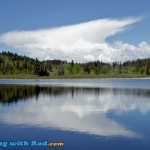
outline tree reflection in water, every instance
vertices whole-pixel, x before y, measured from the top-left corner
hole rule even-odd
[[[73,98],[75,94],[83,93],[90,93],[95,95],[99,95],[99,96],[104,94],[107,95],[107,93],[111,93],[113,95],[126,95],[130,96],[130,95],[144,98],[149,97],[150,97],[150,90],[148,89],[142,89],[124,88],[102,88],[84,87],[76,87],[54,86],[50,86],[32,85],[9,85],[4,84],[6,85],[0,85],[0,103],[7,104],[20,101],[21,100],[25,100],[32,97],[36,97],[37,101],[40,94],[42,94],[50,96],[52,95],[53,96],[65,95],[69,93],[71,93],[72,97]]]

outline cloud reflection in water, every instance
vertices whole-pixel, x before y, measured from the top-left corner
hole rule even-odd
[[[1,120],[9,124],[21,124],[37,126],[44,127],[52,127],[64,130],[83,132],[100,136],[111,136],[134,137],[138,137],[138,134],[128,129],[128,128],[114,120],[109,118],[107,114],[112,111],[116,115],[137,110],[141,113],[145,113],[150,110],[149,91],[143,90],[143,91],[136,89],[119,89],[107,88],[103,89],[81,88],[72,91],[71,87],[66,87],[68,92],[63,92],[60,94],[53,93],[49,94],[45,92],[39,92],[38,98],[34,96],[27,99],[29,100],[23,103],[19,102],[16,106],[9,110],[9,105],[7,112],[0,114],[0,120]],[[59,91],[63,87],[57,87]],[[147,96],[144,92],[148,92]],[[7,107],[6,105],[2,107]]]

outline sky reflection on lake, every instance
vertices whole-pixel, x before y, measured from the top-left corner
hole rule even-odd
[[[71,131],[75,131],[79,133],[93,134],[97,136],[116,137],[136,138],[140,138],[145,135],[141,131],[131,128],[130,130],[130,123],[125,124],[117,118],[123,118],[125,113],[130,115],[128,116],[135,116],[135,119],[137,119],[137,114],[144,115],[144,118],[148,116],[150,108],[150,90],[146,89],[122,88],[111,88],[75,87],[66,87],[62,86],[58,87],[52,86],[42,86],[44,85],[29,86],[27,85],[23,87],[15,84],[15,88],[11,85],[5,85],[1,85],[1,100],[4,99],[2,96],[5,96],[5,102],[1,101],[0,110],[1,110],[0,117],[0,121],[8,124],[17,125],[37,126],[43,128],[54,128],[60,130]],[[17,99],[17,103],[12,102],[7,104],[6,94],[8,98]],[[18,92],[18,98],[13,94]],[[11,91],[12,87],[15,91]],[[5,89],[2,93],[2,88]],[[10,92],[12,94],[9,98]],[[19,93],[23,93],[22,95]]]

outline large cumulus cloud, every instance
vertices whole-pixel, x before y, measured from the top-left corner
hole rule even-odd
[[[107,38],[125,30],[127,26],[137,22],[142,18],[135,18],[115,19],[111,19],[107,18],[73,25],[52,28],[48,29],[44,29],[31,31],[13,31],[0,35],[0,44],[4,44],[22,51],[26,54],[31,57],[36,57],[41,60],[46,59],[60,59],[69,61],[73,59],[74,60],[80,62],[84,61],[88,61],[101,60],[105,62],[119,61],[123,61],[131,59],[142,58],[150,56],[150,46],[145,42],[141,42],[138,46],[134,46],[127,43],[124,43],[120,41],[116,41],[113,43],[108,43],[106,40]]]

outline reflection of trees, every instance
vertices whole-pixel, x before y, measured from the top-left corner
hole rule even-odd
[[[124,88],[126,89],[122,88],[118,89],[120,88],[113,88],[112,91],[114,95],[122,95],[122,94],[130,96],[145,97],[150,97],[150,89],[136,89]]]
[[[28,97],[32,97],[34,94],[36,90],[36,88],[31,86],[27,86],[15,85],[0,85],[0,102],[5,103],[17,102],[20,99],[24,100]]]
[[[113,95],[126,95],[131,96],[129,95],[140,97],[138,96],[145,97],[150,97],[150,90],[148,89],[138,89],[120,88],[104,88],[80,87],[68,87],[50,86],[31,85],[0,85],[0,102],[3,103],[9,103],[16,102],[19,100],[27,100],[25,99],[35,96],[37,100],[40,94],[42,94],[50,96],[56,96],[69,94],[73,96],[72,97],[77,94],[87,94],[102,95],[106,95],[111,93]]]
[[[39,98],[37,97],[41,94],[54,96],[58,96],[64,94],[70,93],[72,90],[74,93],[74,89],[78,90],[78,88],[73,87],[69,88],[65,87],[53,87],[39,86],[35,85],[37,86],[31,85],[0,85],[0,102],[3,103],[8,103],[17,102],[19,100],[24,100],[30,97],[31,97],[35,96],[37,100]]]

